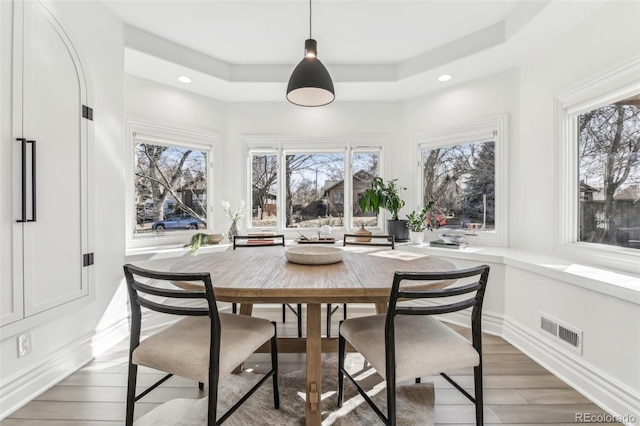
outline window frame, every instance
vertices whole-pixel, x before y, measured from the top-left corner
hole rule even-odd
[[[191,235],[198,232],[211,232],[220,221],[219,213],[213,207],[218,199],[219,173],[219,135],[203,133],[129,120],[127,124],[126,182],[125,201],[126,235],[127,249],[134,249],[154,247],[180,245],[187,243]],[[134,202],[135,198],[135,145],[141,141],[135,134],[140,135],[150,143],[196,149],[207,154],[207,198],[210,202],[207,207],[207,228],[198,230],[181,230],[159,233],[135,234],[136,225],[135,208]]]
[[[488,246],[506,247],[508,240],[508,156],[507,152],[508,142],[508,116],[506,113],[475,121],[447,127],[414,132],[410,134],[411,143],[414,148],[415,163],[413,182],[415,182],[415,192],[412,198],[413,204],[410,208],[414,210],[421,209],[423,205],[424,186],[422,149],[436,149],[442,147],[459,145],[490,140],[495,141],[495,205],[494,230],[479,232],[473,237],[473,242]],[[447,230],[446,227],[439,230]]]
[[[640,92],[640,82],[637,77],[640,73],[640,59],[635,59],[612,68],[584,82],[570,88],[554,98],[555,136],[555,148],[556,164],[554,208],[557,219],[553,230],[554,240],[554,252],[622,270],[637,273],[640,259],[640,250],[636,249],[595,243],[578,241],[579,215],[579,175],[577,121],[579,115],[591,110],[607,105]]]
[[[346,178],[352,176],[352,157],[354,153],[377,153],[379,157],[378,166],[378,174],[382,176],[384,172],[384,153],[386,145],[386,136],[323,137],[319,138],[268,135],[270,136],[246,136],[242,138],[245,161],[244,185],[248,209],[252,210],[252,198],[251,175],[252,171],[251,156],[257,154],[276,155],[278,163],[277,192],[277,212],[284,212],[286,207],[286,192],[284,176],[285,172],[284,156],[291,154],[305,154],[344,153],[345,157],[343,206],[351,206],[353,197],[352,179]],[[270,231],[296,236],[298,228],[286,228],[286,215],[278,214],[276,228],[255,227],[252,223],[252,213],[244,219],[244,225],[247,232]],[[344,227],[332,227],[332,232],[341,233],[352,232],[359,228],[353,225],[353,212],[351,208],[345,210],[343,218]],[[373,231],[382,232],[381,221],[379,217],[377,227],[369,227]]]

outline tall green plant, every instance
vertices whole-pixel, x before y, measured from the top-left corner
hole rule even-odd
[[[371,211],[378,215],[381,208],[391,212],[391,220],[398,220],[398,213],[405,203],[400,197],[400,192],[407,189],[397,185],[397,179],[389,180],[386,185],[381,177],[376,177],[372,180],[371,187],[366,189],[359,203],[360,207],[363,212]]]

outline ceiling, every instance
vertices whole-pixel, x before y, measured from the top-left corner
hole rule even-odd
[[[337,101],[403,100],[513,67],[529,53],[543,46],[584,16],[601,6],[601,2],[506,0],[422,0],[404,1],[362,0],[356,1],[314,0],[312,4],[312,37],[318,41],[318,56],[333,77]],[[309,37],[309,2],[305,0],[224,0],[102,0],[103,4],[125,23],[125,67],[128,74],[170,85],[228,102],[245,101],[283,101],[289,74],[302,58],[305,39]],[[437,77],[445,72],[455,76],[447,83],[438,82]],[[177,81],[179,75],[190,76],[192,83],[184,84]]]

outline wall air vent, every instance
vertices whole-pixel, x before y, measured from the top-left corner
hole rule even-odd
[[[541,316],[541,320],[540,325],[541,325],[541,329],[553,335],[553,336],[557,336],[558,324],[555,322],[543,316]]]
[[[574,327],[569,326],[544,313],[541,313],[539,322],[541,330],[551,335],[554,341],[560,342],[563,346],[568,347],[581,354],[582,352],[583,332]]]

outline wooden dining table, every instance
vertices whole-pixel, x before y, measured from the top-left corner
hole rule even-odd
[[[337,352],[337,339],[321,338],[321,305],[328,303],[374,303],[378,313],[385,312],[394,273],[398,271],[443,271],[456,269],[452,263],[444,259],[410,251],[381,249],[373,250],[367,247],[345,247],[341,262],[325,265],[306,265],[291,263],[285,258],[286,247],[274,247],[246,248],[185,257],[170,267],[173,272],[209,272],[212,278],[216,299],[220,301],[241,303],[240,314],[251,315],[253,304],[282,303],[306,304],[306,338],[286,338],[278,340],[278,347],[281,352],[306,352],[306,425],[321,425],[321,353],[326,352]]]

